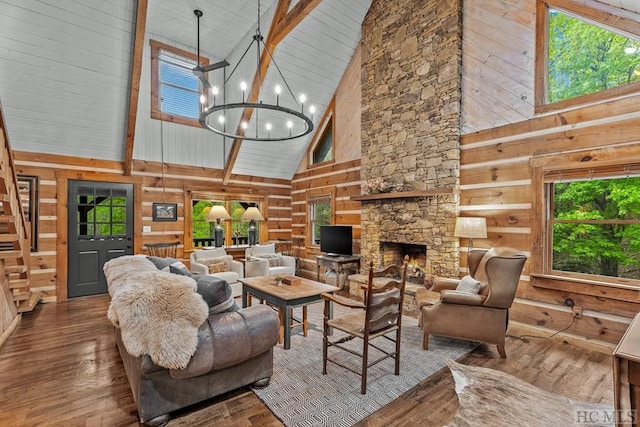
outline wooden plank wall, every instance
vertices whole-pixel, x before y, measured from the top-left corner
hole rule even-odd
[[[134,184],[135,201],[134,212],[138,226],[134,232],[134,253],[145,253],[142,248],[147,243],[181,241],[177,256],[188,261],[189,253],[184,252],[185,220],[184,192],[195,189],[217,192],[252,194],[266,196],[268,207],[263,213],[267,219],[268,240],[291,237],[291,206],[290,183],[286,180],[258,178],[232,175],[230,184],[222,186],[222,170],[165,164],[163,181],[161,163],[135,161],[131,177],[124,177],[122,163],[64,156],[15,152],[17,174],[34,175],[40,176],[39,201],[39,219],[38,251],[31,254],[31,289],[43,292],[43,303],[66,299],[66,224],[59,220],[59,212],[66,212],[67,179],[72,179],[121,182],[129,182]],[[178,203],[178,220],[174,222],[152,222],[152,206],[154,202]],[[143,233],[142,226],[151,226],[151,232]]]
[[[292,181],[292,236],[306,239],[307,233],[306,225],[308,208],[307,201],[308,194],[323,192],[323,190],[333,191],[335,196],[335,225],[353,225],[354,245],[354,253],[360,253],[360,225],[361,203],[349,199],[361,193],[360,168],[361,145],[360,138],[361,86],[360,75],[361,50],[358,46],[335,93],[334,126],[334,163],[319,167],[308,167],[308,155],[303,159]],[[302,248],[299,275],[315,278],[316,266],[315,255],[321,254],[318,247],[309,247],[306,243]],[[315,131],[322,132],[322,128]]]
[[[575,165],[587,157],[596,162],[640,155],[640,95],[559,113],[536,117],[533,111],[533,78],[535,27],[535,0],[490,2],[478,0],[465,0],[463,8],[463,89],[460,187],[461,191],[460,210],[462,215],[486,217],[488,222],[488,239],[474,241],[477,247],[505,245],[521,249],[535,258],[535,231],[542,226],[538,213],[540,199],[535,193],[540,186],[536,166],[550,164]],[[510,315],[511,320],[542,328],[545,336],[571,325],[572,311],[564,302],[568,297],[584,309],[584,316],[576,321],[566,332],[588,340],[617,343],[633,315],[640,310],[637,290],[613,289],[531,277],[532,267],[541,264],[540,259],[530,259],[525,266],[516,301]],[[467,259],[462,251],[460,259],[463,267]]]

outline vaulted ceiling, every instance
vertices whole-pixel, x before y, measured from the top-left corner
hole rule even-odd
[[[12,146],[15,150],[76,156],[117,161],[146,160],[224,169],[226,175],[241,174],[288,179],[293,177],[313,135],[289,142],[264,144],[246,141],[241,144],[218,136],[207,130],[166,123],[162,125],[149,114],[150,95],[149,40],[155,39],[195,53],[197,35],[194,8],[205,11],[201,23],[201,50],[212,62],[223,58],[232,61],[245,49],[257,25],[257,0],[82,0],[0,0],[0,98],[7,121]],[[290,0],[289,13],[301,5],[307,14],[287,34],[274,51],[275,60],[295,92],[304,92],[318,110],[314,118],[317,125],[331,99],[359,41],[362,22],[372,0]],[[137,7],[146,3],[146,22],[142,58],[135,58],[134,47]],[[261,0],[261,29],[267,38],[278,0]],[[136,59],[142,61],[137,105],[129,106],[132,65]],[[603,3],[640,14],[640,2],[636,0],[599,0]],[[135,134],[127,136],[131,108],[135,108]],[[272,68],[267,72],[266,81],[270,79]],[[132,144],[127,153],[127,140]]]

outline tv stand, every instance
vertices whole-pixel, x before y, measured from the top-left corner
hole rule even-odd
[[[342,289],[346,288],[348,275],[358,273],[360,268],[360,257],[356,255],[348,256],[332,254],[325,254],[316,256],[317,272],[317,281],[320,282],[320,271],[323,266],[328,267],[325,271],[330,269],[336,272],[336,285]]]

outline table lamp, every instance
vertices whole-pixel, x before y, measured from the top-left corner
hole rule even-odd
[[[454,232],[454,237],[468,238],[468,253],[473,249],[473,238],[486,238],[487,236],[486,218],[480,217],[457,217]]]
[[[257,238],[256,221],[264,221],[265,219],[260,212],[257,207],[250,207],[246,209],[241,218],[241,220],[246,221],[250,221],[248,229],[248,242],[249,246],[257,245]]]
[[[215,205],[210,210],[207,215],[207,221],[216,221],[215,233],[214,234],[215,247],[219,247],[223,246],[224,242],[224,231],[221,226],[220,219],[230,219],[231,217],[227,211],[223,206],[219,205]]]

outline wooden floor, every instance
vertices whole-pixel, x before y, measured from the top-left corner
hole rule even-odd
[[[0,426],[138,426],[136,410],[123,367],[114,342],[112,326],[106,317],[109,296],[79,298],[65,303],[39,305],[34,312],[25,314],[21,323],[0,349]],[[500,359],[494,347],[482,346],[459,360],[465,364],[488,367],[509,373],[546,390],[584,401],[613,403],[611,356],[561,343],[532,338],[528,343],[512,338],[507,341],[507,359]],[[406,425],[443,426],[453,417],[458,405],[452,378],[447,369],[443,369],[359,424],[363,426],[395,426]],[[175,415],[169,426],[282,426],[280,422],[249,389],[244,388]]]

